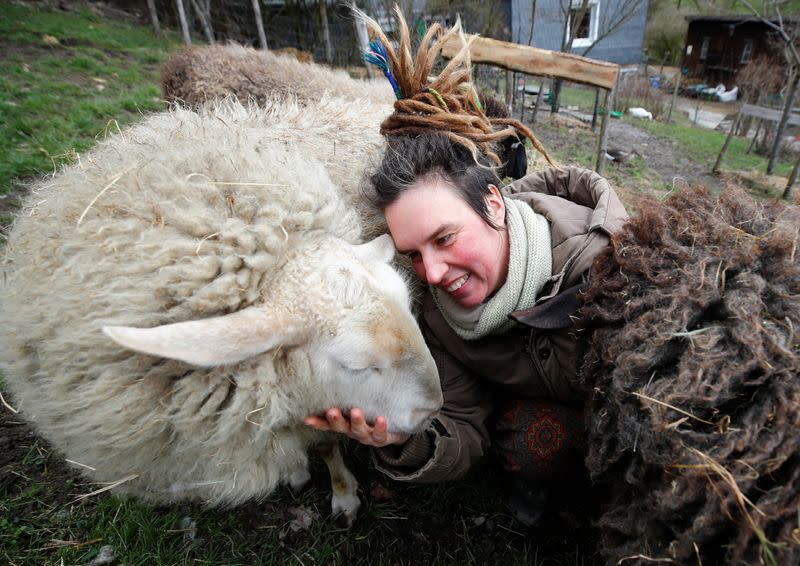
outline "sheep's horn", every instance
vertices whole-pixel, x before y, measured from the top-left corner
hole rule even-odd
[[[303,325],[294,321],[286,314],[279,316],[263,308],[251,307],[241,311],[218,317],[169,324],[151,328],[138,328],[118,326],[103,326],[103,332],[119,344],[137,352],[174,359],[201,366],[214,366],[235,363],[279,346],[299,343],[303,332]]]

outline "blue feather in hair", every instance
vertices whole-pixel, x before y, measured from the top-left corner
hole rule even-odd
[[[384,75],[390,83],[398,100],[403,98],[401,91],[389,67],[389,58],[385,48],[379,40],[374,40],[369,43],[369,47],[363,56],[366,62],[374,65],[383,71]]]

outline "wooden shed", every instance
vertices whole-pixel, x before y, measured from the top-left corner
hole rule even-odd
[[[701,79],[708,84],[724,83],[728,88],[735,86],[737,72],[752,59],[762,55],[775,58],[775,64],[784,65],[779,49],[775,49],[775,40],[774,31],[765,23],[751,16],[687,16],[688,27],[682,67],[688,70],[688,77]]]

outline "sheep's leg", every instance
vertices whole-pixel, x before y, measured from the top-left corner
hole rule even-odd
[[[308,470],[306,466],[300,468],[293,472],[289,477],[289,484],[292,490],[296,492],[301,490],[307,484],[311,478],[310,472]]]
[[[357,480],[345,465],[338,443],[334,442],[329,442],[316,447],[327,466],[331,477],[332,495],[331,503],[333,516],[341,514],[344,518],[348,527],[352,525],[357,515],[360,503],[357,493]]]

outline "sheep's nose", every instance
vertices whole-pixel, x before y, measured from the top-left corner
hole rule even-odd
[[[416,409],[412,411],[412,421],[416,423],[421,423],[425,421],[439,412],[440,406],[438,406],[434,409],[427,408],[423,409]]]

